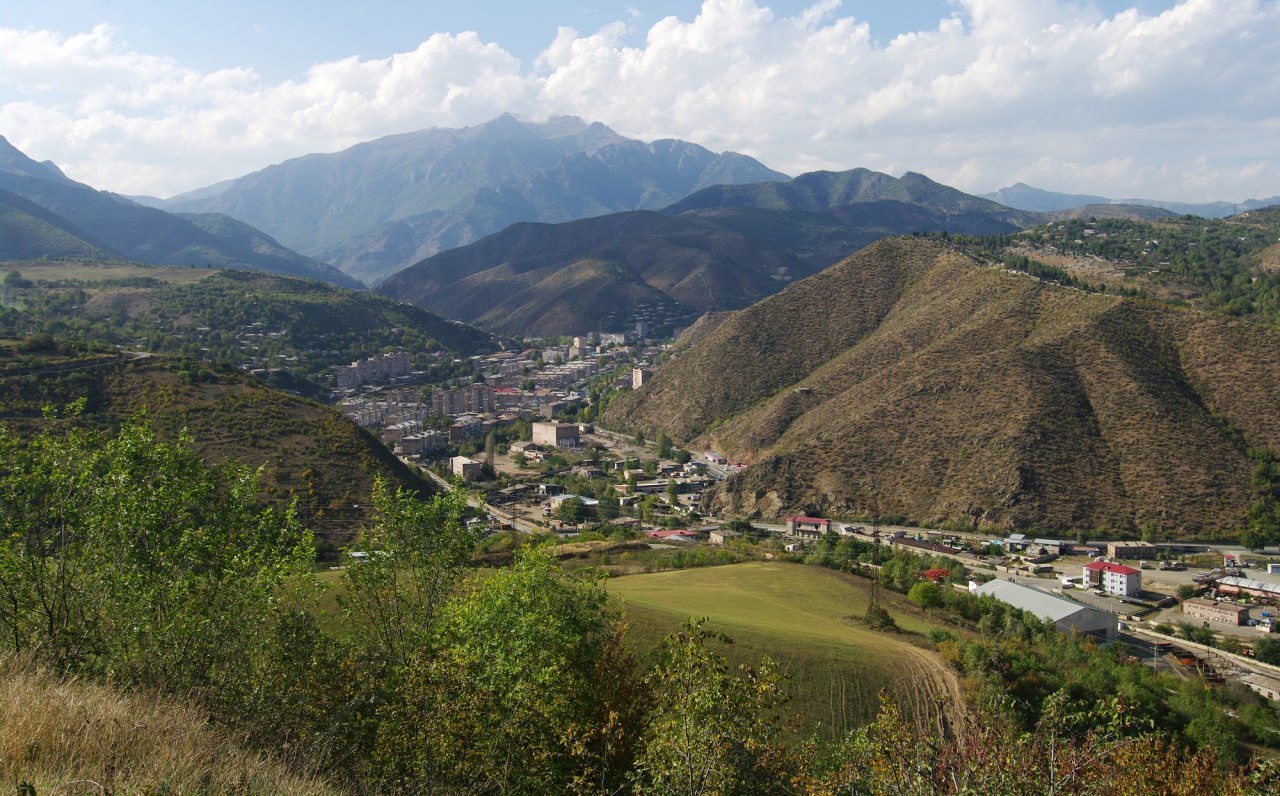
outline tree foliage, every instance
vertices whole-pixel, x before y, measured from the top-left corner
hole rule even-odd
[[[145,422],[135,421],[113,436],[86,431],[64,423],[25,440],[0,427],[0,625],[5,645],[15,651],[33,653],[64,670],[108,674],[117,679],[177,690],[240,692],[253,658],[252,650],[271,630],[289,578],[308,570],[313,554],[309,536],[289,512],[273,511],[259,504],[257,475],[238,465],[208,466],[195,455],[185,435],[171,444],[157,439]]]
[[[450,602],[442,618],[440,650],[415,656],[408,667],[405,685],[384,726],[378,754],[391,765],[396,785],[427,782],[449,791],[545,793],[577,791],[615,792],[631,764],[645,705],[637,669],[623,646],[620,619],[598,580],[586,575],[566,573],[547,552],[535,548],[520,552],[513,566],[484,580],[473,592],[463,592]]]
[[[745,667],[732,672],[723,656],[711,648],[711,642],[728,642],[728,638],[707,628],[704,620],[690,620],[681,631],[665,638],[659,663],[647,679],[658,698],[632,780],[638,794],[770,794],[784,790],[787,777],[776,709],[786,702],[782,673],[767,659],[755,668]]]
[[[374,652],[390,663],[401,666],[419,649],[430,644],[436,620],[470,560],[477,539],[465,526],[466,494],[457,489],[424,502],[408,491],[393,489],[380,479],[375,485],[373,498],[377,519],[361,533],[358,543],[365,557],[348,567],[343,575],[348,588],[342,606],[367,651]]]

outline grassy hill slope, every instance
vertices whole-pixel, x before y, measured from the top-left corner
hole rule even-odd
[[[108,247],[56,214],[9,191],[0,190],[0,259],[21,259],[45,257],[102,257],[108,252]]]
[[[230,735],[210,727],[206,715],[178,700],[54,675],[37,666],[7,656],[0,659],[0,778],[11,787],[25,781],[38,793],[213,793],[329,794],[343,792],[290,769],[282,763],[245,749]]]
[[[804,716],[806,727],[832,738],[875,718],[879,689],[889,689],[911,713],[925,722],[938,720],[938,698],[958,700],[946,708],[949,713],[957,708],[959,696],[955,676],[936,655],[913,642],[922,636],[886,634],[870,630],[857,621],[866,611],[869,581],[828,570],[792,564],[756,562],[622,577],[607,581],[609,592],[622,598],[634,644],[643,647],[654,644],[690,616],[704,616],[735,641],[724,653],[735,663],[753,662],[768,654],[791,676],[792,710]],[[882,597],[903,629],[919,634],[931,627],[896,594]]]
[[[613,403],[605,421],[708,445],[754,465],[724,482],[713,501],[722,511],[777,516],[799,509],[855,514],[886,513],[921,521],[1022,528],[1133,530],[1145,524],[1189,534],[1236,532],[1254,498],[1248,449],[1280,450],[1280,412],[1272,397],[1280,382],[1280,341],[1271,330],[1193,311],[1068,289],[981,264],[936,241],[897,238],[877,245],[728,319],[660,369],[650,385]]]
[[[332,408],[272,389],[228,366],[205,366],[180,358],[158,357],[125,360],[114,354],[79,354],[72,352],[47,352],[34,356],[22,353],[11,343],[0,346],[0,421],[21,429],[41,423],[42,406],[62,406],[86,397],[85,421],[110,426],[142,413],[163,438],[172,438],[184,428],[193,438],[196,451],[212,462],[232,459],[262,470],[264,495],[279,506],[296,499],[301,520],[319,534],[321,541],[346,542],[368,511],[374,477],[427,493],[432,488],[391,455],[386,447]]]

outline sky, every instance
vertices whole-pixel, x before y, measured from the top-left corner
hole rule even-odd
[[[475,126],[508,111],[531,121],[563,113],[605,123],[623,135],[646,140],[678,137],[718,151],[742,151],[785,173],[864,167],[899,175],[910,170],[977,194],[1021,181],[1048,190],[1181,201],[1240,200],[1280,195],[1280,0],[716,0],[690,1],[548,0],[538,3],[413,0],[228,0],[194,3],[177,0],[0,0],[0,134],[35,160],[52,160],[73,178],[105,190],[167,197],[312,152],[333,152],[377,137],[427,128]]]

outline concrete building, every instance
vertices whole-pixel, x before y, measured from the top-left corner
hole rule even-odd
[[[1246,624],[1249,611],[1248,607],[1226,603],[1221,603],[1210,600],[1197,598],[1184,601],[1182,607],[1184,616],[1194,619],[1223,623],[1237,626]]]
[[[1107,544],[1107,558],[1119,560],[1143,560],[1156,558],[1158,550],[1154,545],[1144,542],[1113,542]]]
[[[576,424],[564,424],[548,422],[533,422],[532,427],[532,443],[540,445],[546,445],[556,447],[578,447],[580,443],[579,428]]]
[[[482,466],[480,462],[461,456],[450,457],[450,472],[466,481],[474,480],[480,476]]]
[[[445,449],[448,443],[447,434],[438,430],[426,430],[418,433],[402,437],[398,442],[402,454],[406,456],[414,456],[429,455]]]
[[[461,415],[448,429],[448,440],[450,444],[458,444],[470,440],[482,438],[491,426],[487,426],[482,418],[472,415]]]
[[[1137,569],[1116,563],[1101,561],[1095,561],[1083,567],[1083,584],[1085,588],[1099,588],[1105,593],[1120,596],[1132,596],[1141,592],[1141,572]]]
[[[1070,601],[1031,587],[1004,580],[993,580],[979,586],[971,586],[971,592],[980,595],[988,595],[1002,602],[1052,622],[1060,632],[1071,632],[1099,636],[1108,640],[1114,639],[1117,631],[1117,620],[1114,615]]]
[[[803,516],[787,517],[787,535],[797,538],[809,540],[815,540],[830,532],[830,520],[823,518],[819,518]]]
[[[640,389],[643,385],[649,381],[654,371],[654,368],[636,367],[632,369],[632,376],[631,385],[633,389]]]
[[[410,358],[408,352],[394,352],[375,357],[366,358],[353,362],[348,366],[335,366],[334,371],[335,388],[341,390],[353,390],[364,384],[384,383],[396,377],[408,374],[411,368]]]
[[[459,388],[436,390],[431,394],[431,413],[437,416],[452,416],[467,413],[491,413],[496,410],[495,389],[487,384],[476,383]]]

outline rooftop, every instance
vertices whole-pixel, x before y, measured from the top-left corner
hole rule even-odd
[[[1043,618],[1056,622],[1082,611],[1095,610],[1031,587],[1021,585],[1011,581],[997,579],[988,582],[977,588],[974,592],[980,595],[989,595],[1005,603]]]
[[[1096,561],[1089,564],[1085,565],[1085,569],[1093,571],[1108,572],[1126,576],[1135,574],[1139,574],[1139,570],[1131,567],[1111,562]]]

